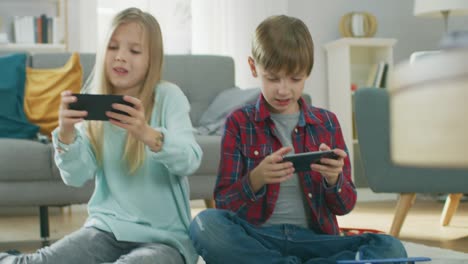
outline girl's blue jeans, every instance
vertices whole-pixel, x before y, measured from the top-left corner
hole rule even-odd
[[[309,264],[316,263],[335,263],[339,260],[370,259],[407,257],[404,247],[400,241],[392,236],[368,233],[360,235],[346,236],[316,234],[311,230],[288,224],[263,227],[257,227],[240,218],[235,213],[225,210],[209,209],[197,214],[190,227],[190,236],[198,253],[210,264],[222,263],[226,264],[253,263],[305,263]]]

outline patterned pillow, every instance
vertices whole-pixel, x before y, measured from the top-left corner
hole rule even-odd
[[[61,100],[61,92],[65,90],[70,90],[74,93],[79,93],[82,85],[82,69],[78,53],[73,53],[69,60],[63,67],[51,69],[39,69],[27,68],[25,99],[24,110],[29,120],[33,123],[39,125],[41,133],[50,137],[51,133],[58,125],[58,112]]]

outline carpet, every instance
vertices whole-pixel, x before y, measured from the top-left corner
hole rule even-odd
[[[466,253],[445,249],[434,247],[427,246],[410,242],[403,242],[408,254],[408,256],[413,257],[418,257],[416,256],[424,257],[428,257],[433,260],[430,262],[422,262],[420,263],[437,264],[468,264],[468,254]],[[205,264],[202,258],[199,258],[198,264]]]
[[[459,252],[451,250],[428,246],[404,241],[403,243],[406,249],[409,256],[413,257],[420,256],[428,257],[433,260],[430,262],[423,262],[421,263],[442,264],[468,264],[468,253]]]

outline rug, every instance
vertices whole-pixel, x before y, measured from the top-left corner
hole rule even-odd
[[[421,263],[436,264],[468,264],[468,254],[466,253],[445,249],[434,247],[427,246],[425,245],[402,241],[407,251],[409,257],[415,257],[420,256],[432,258],[432,261],[428,262],[423,262]],[[205,264],[202,258],[199,258],[198,264]]]
[[[430,262],[424,262],[422,263],[439,264],[468,264],[468,254],[466,253],[445,249],[418,244],[410,242],[402,241],[407,251],[408,255],[413,257],[418,256],[422,256],[431,258],[433,260]]]

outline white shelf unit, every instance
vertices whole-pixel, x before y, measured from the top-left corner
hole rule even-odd
[[[33,53],[45,53],[62,52],[66,51],[66,47],[65,44],[22,44],[10,43],[8,44],[0,44],[0,51],[5,52],[16,52],[27,51]]]
[[[36,53],[43,52],[63,52],[68,49],[68,45],[67,41],[68,37],[68,13],[67,15],[68,4],[67,0],[2,0],[0,3],[0,21],[2,21],[2,27],[0,31],[7,33],[10,43],[0,43],[0,51],[12,52],[21,51],[27,51]],[[59,18],[60,33],[63,38],[62,43],[15,43],[14,29],[13,22],[15,16],[40,16],[41,14],[45,14]]]
[[[352,83],[357,85],[358,89],[365,86],[369,77],[372,67],[376,64],[383,62],[388,63],[388,68],[386,80],[390,80],[393,64],[393,47],[396,42],[396,39],[372,38],[343,38],[326,44],[325,48],[327,56],[328,84],[329,110],[336,114],[341,125],[344,138],[349,151],[350,160],[354,170],[352,174],[354,179],[357,166],[354,161],[355,147],[358,143],[357,139],[353,137],[353,94],[351,90]]]

